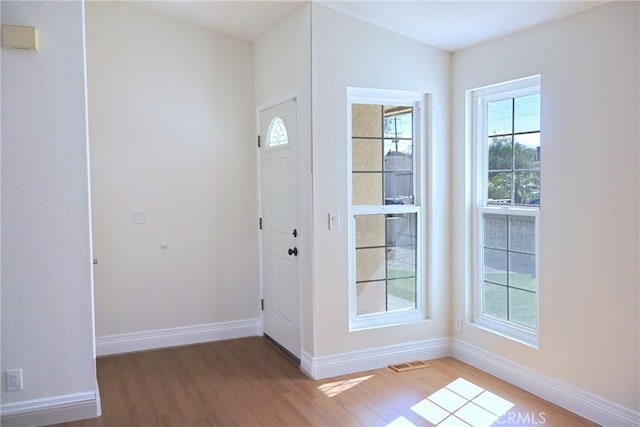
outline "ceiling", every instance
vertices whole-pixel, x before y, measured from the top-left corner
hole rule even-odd
[[[401,1],[335,1],[313,0],[333,9],[447,51],[457,51],[496,38],[521,31],[605,3],[605,1],[485,1],[481,0],[465,1]],[[279,1],[189,1],[176,0],[172,1],[148,1],[138,2],[141,6],[205,27],[252,42],[256,40],[294,10],[308,2],[287,0]]]
[[[228,1],[210,0],[190,1],[186,0],[158,1],[136,1],[137,5],[204,27],[212,29],[228,35],[252,42],[257,40],[270,29],[280,22],[288,15],[308,1],[254,1],[234,0]]]

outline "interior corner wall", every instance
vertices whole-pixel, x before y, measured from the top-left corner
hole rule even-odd
[[[468,260],[470,256],[470,184],[466,171],[470,166],[470,145],[465,140],[465,91],[483,86],[541,73],[542,148],[539,281],[539,349],[531,348],[466,323],[464,332],[454,335],[459,339],[635,411],[640,410],[640,321],[638,314],[640,273],[638,267],[640,257],[639,202],[639,95],[640,61],[639,4],[635,2],[612,2],[525,32],[455,53],[453,57],[453,220],[455,307],[454,315],[470,316]]]
[[[39,402],[68,400],[69,396],[93,396],[95,413],[96,385],[91,258],[90,218],[85,89],[84,11],[82,2],[44,2],[2,1],[1,6],[2,24],[36,26],[39,36],[39,51],[2,49],[2,158],[1,217],[2,239],[1,278],[2,283],[1,336],[2,405],[3,423],[9,408],[25,410]],[[10,368],[22,368],[24,390],[7,393],[4,372]]]
[[[313,3],[312,7],[313,121],[314,260],[316,356],[325,356],[444,337],[450,335],[449,248],[449,206],[447,186],[439,184],[449,182],[449,130],[450,54]],[[420,92],[431,96],[431,113],[427,120],[432,139],[432,157],[428,159],[425,175],[433,183],[424,212],[430,212],[430,226],[427,231],[427,273],[430,277],[427,289],[430,318],[416,323],[349,332],[348,234],[347,165],[347,129],[346,116],[348,87],[403,90]],[[340,229],[328,230],[327,216],[330,211],[338,212],[342,220]]]
[[[314,354],[313,280],[312,275],[313,247],[311,146],[311,4],[305,4],[290,14],[280,23],[264,35],[254,44],[255,102],[257,112],[262,108],[266,108],[293,96],[297,97],[299,198],[299,245],[300,249],[299,264],[301,299],[301,318],[302,352],[309,354]],[[257,133],[257,124],[254,118],[255,128]]]
[[[94,244],[98,263],[95,267],[96,295],[96,325],[98,337],[203,325],[210,325],[259,318],[259,307],[256,221],[256,192],[253,71],[252,44],[192,25],[125,2],[88,2],[87,7],[87,57]],[[132,224],[132,212],[141,208],[146,214],[146,224]]]

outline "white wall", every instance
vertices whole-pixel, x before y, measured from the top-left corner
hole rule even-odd
[[[456,53],[453,57],[453,228],[453,255],[454,315],[469,315],[469,271],[465,263],[469,260],[469,184],[470,146],[465,141],[465,90],[540,73],[542,77],[542,196],[540,231],[539,349],[530,348],[467,324],[457,338],[636,411],[640,409],[639,286],[639,129],[639,6],[637,2],[617,2],[604,5],[541,27]]]
[[[255,318],[259,316],[255,110],[294,92],[298,97],[301,170],[301,225],[309,256],[301,258],[303,350],[316,358],[451,335],[454,317],[468,314],[469,203],[464,90],[537,73],[542,73],[543,147],[540,296],[540,345],[537,351],[467,324],[456,338],[634,410],[640,410],[640,323],[638,318],[640,238],[639,58],[638,3],[611,3],[550,24],[457,53],[451,55],[315,4],[302,6],[253,46],[123,3],[92,2],[87,5],[88,73],[95,253],[97,330],[100,336]],[[2,394],[3,409],[27,400],[95,392],[91,264],[81,3],[72,2],[2,2],[2,22],[38,26],[41,40],[39,53],[2,50],[2,357],[1,368],[24,368],[25,391]],[[355,332],[348,332],[346,105],[347,86],[408,90],[432,94],[432,151],[428,174],[435,184],[431,196],[429,319],[415,324]],[[129,215],[134,208],[146,208],[149,224],[132,226]],[[327,230],[327,212],[341,213],[343,229]],[[388,63],[403,64],[390,73]]]
[[[301,299],[301,320],[302,350],[313,355],[313,297],[312,274],[313,246],[311,147],[311,5],[306,4],[292,13],[254,44],[255,66],[255,99],[256,109],[267,107],[284,100],[283,97],[296,96],[298,113],[299,226],[298,246],[301,254],[298,258]]]
[[[315,328],[316,357],[447,336],[450,330],[449,314],[450,310],[448,241],[449,211],[447,183],[449,179],[449,122],[450,54],[313,3],[312,15],[313,101],[314,243]],[[432,115],[428,118],[433,140],[433,156],[429,159],[426,174],[436,183],[430,196],[432,226],[428,232],[427,239],[431,255],[436,262],[427,263],[431,280],[429,290],[430,319],[406,325],[349,332],[348,302],[347,185],[347,125],[346,121],[347,87],[356,87],[415,91],[432,95]],[[327,215],[330,210],[340,212],[343,227],[339,230],[328,230]]]
[[[255,128],[252,47],[249,43],[222,35],[122,2],[89,2],[87,6],[88,75],[95,255],[99,260],[96,270],[96,320],[97,336],[120,334],[258,318],[259,312],[256,218]],[[131,210],[146,209],[147,225],[131,224]]]
[[[30,25],[38,27],[40,47],[39,52],[2,49],[2,261],[2,351],[1,355],[3,416],[19,406],[26,410],[33,399],[44,405],[50,400],[72,395],[93,396],[93,414],[100,410],[95,403],[96,384],[91,259],[91,249],[84,60],[83,7],[81,2],[13,2],[2,1],[2,24]],[[4,370],[10,368],[23,368],[24,391],[6,392]]]

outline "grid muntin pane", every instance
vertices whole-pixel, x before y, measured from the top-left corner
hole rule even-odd
[[[366,204],[352,202],[356,218],[366,216],[393,217],[397,209],[395,216],[412,216],[413,236],[414,242],[408,248],[397,242],[395,248],[401,252],[411,249],[413,259],[410,271],[400,271],[390,257],[385,263],[386,311],[394,314],[398,310],[418,308],[418,266],[416,262],[418,250],[417,242],[418,212],[415,202],[415,156],[413,115],[414,107],[390,107],[386,105],[369,104],[369,123],[383,122],[379,132],[363,128],[362,123],[352,123],[352,148],[355,141],[378,143],[383,146],[380,155],[375,155],[380,167],[376,169],[375,164],[369,163],[365,169],[355,166],[363,163],[352,160],[352,177],[378,175],[382,177],[382,188],[383,196],[380,203]],[[360,280],[356,278],[355,287],[357,292],[355,311],[357,316],[373,314],[383,314],[385,311],[371,311],[369,307],[360,307],[360,291],[371,285],[376,298],[380,297],[380,280]],[[397,133],[390,134],[389,129],[385,129],[385,118],[405,113],[405,132],[406,136]],[[356,226],[356,251],[369,248],[384,248],[385,252],[394,246],[385,241],[385,245],[363,243],[363,239],[358,237],[358,226]],[[411,301],[390,297],[403,294],[394,292],[393,286],[400,284],[405,293],[409,288],[411,295],[407,299]],[[395,152],[401,153],[397,157],[404,155],[408,161],[394,162]],[[371,209],[387,206],[385,212],[371,213]],[[358,111],[362,112],[367,104],[351,104],[359,106]],[[405,196],[391,201],[388,196],[397,196],[398,194]],[[385,219],[385,236],[390,225]],[[416,210],[407,211],[407,205],[414,206]],[[398,188],[399,179],[402,191],[389,190]],[[379,119],[373,119],[372,108]],[[392,157],[391,166],[384,163]],[[355,128],[364,130],[356,133]],[[406,120],[406,113],[409,113],[409,120]],[[393,207],[400,204],[406,207]],[[364,208],[365,212],[360,211]]]
[[[413,121],[414,107],[408,106],[371,105],[376,107],[380,107],[381,120],[381,127],[379,136],[362,135],[362,136],[352,133],[351,137],[352,141],[359,140],[363,140],[380,141],[382,149],[382,161],[380,166],[380,170],[352,170],[352,175],[369,174],[382,174],[382,201],[379,203],[383,205],[396,204],[415,204],[414,171],[414,136]],[[390,152],[386,151],[385,142],[394,140],[410,142],[411,152],[403,155],[410,154],[408,169],[392,170],[388,170],[385,166],[385,162],[395,156],[390,156]],[[396,132],[392,137],[388,135],[385,129],[385,118],[404,115],[409,115],[411,137],[398,136]],[[388,182],[391,177],[408,177],[409,194],[394,195],[397,197],[386,197],[387,191],[390,188]],[[353,104],[352,107],[356,105],[362,106],[367,104]],[[355,197],[352,196],[352,203],[356,204],[354,201]]]
[[[485,245],[486,237],[483,238],[482,249],[484,253],[486,249],[505,253],[506,257],[506,272],[505,279],[506,283],[501,283],[495,280],[487,279],[485,269],[486,267],[483,254],[482,270],[482,280],[483,284],[482,299],[482,310],[483,314],[498,318],[495,313],[487,312],[489,304],[494,308],[495,304],[491,304],[485,299],[486,295],[485,284],[503,288],[506,290],[506,299],[505,316],[504,320],[518,324],[527,327],[531,327],[511,318],[511,305],[510,301],[511,295],[511,289],[532,294],[537,294],[537,276],[534,276],[536,289],[534,290],[525,288],[512,284],[511,275],[511,262],[509,254],[516,254],[537,256],[536,252],[522,250],[512,249],[511,234],[511,218],[523,218],[530,220],[530,216],[517,215],[511,214],[484,213],[482,216],[483,220],[483,229],[485,229],[484,223],[484,219],[489,216],[496,217],[502,217],[506,219],[506,248],[498,247],[494,245]]]
[[[357,254],[359,250],[384,249],[385,254],[384,273],[384,277],[355,281],[356,287],[370,283],[385,283],[385,291],[384,312],[392,311],[389,306],[389,296],[393,294],[389,292],[390,284],[398,283],[409,280],[413,281],[410,300],[405,300],[413,305],[405,308],[417,308],[417,213],[411,212],[409,213],[371,214],[359,214],[355,215],[356,219],[368,216],[381,216],[385,217],[384,224],[385,245],[362,245],[356,246],[356,271],[358,271],[357,258]],[[399,249],[407,249],[413,251],[413,264],[412,274],[397,274],[391,273],[389,268],[390,260],[389,256],[391,252]],[[391,242],[389,236],[389,220],[399,219],[403,217],[410,218],[410,225],[412,232],[410,244],[403,244],[396,242]],[[366,310],[368,314],[372,313]]]
[[[523,136],[540,134],[539,117],[539,95],[537,101],[538,105],[537,112],[537,129],[533,130],[518,132],[515,131],[516,123],[516,104],[518,100],[532,97],[530,95],[489,102],[490,105],[505,104],[509,100],[511,104],[508,112],[511,116],[509,122],[510,132],[497,132],[491,133],[487,128],[487,135],[488,147],[490,146],[490,141],[499,138],[509,138],[511,147],[511,167],[507,169],[490,169],[487,167],[487,189],[485,195],[488,205],[499,205],[539,207],[540,201],[540,167],[530,168],[516,168],[516,145],[525,146],[516,140],[516,136]],[[535,188],[531,203],[520,202],[516,202],[516,190],[518,185],[517,172],[537,172],[538,176],[537,183],[537,200],[535,197]],[[506,174],[510,174],[511,196],[507,204],[504,198],[493,200],[489,198],[491,175],[495,178],[497,174]],[[536,160],[539,164],[540,148],[539,139],[535,156]],[[490,151],[488,148],[487,152],[487,165],[489,164],[489,155]],[[489,113],[491,115],[491,106],[488,107]],[[501,119],[500,121],[504,122],[509,119]]]

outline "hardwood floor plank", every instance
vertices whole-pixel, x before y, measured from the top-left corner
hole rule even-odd
[[[329,398],[324,397],[322,398],[316,398],[312,399],[313,403],[324,411],[337,425],[346,427],[349,426],[361,426],[365,425],[349,411],[335,401]]]
[[[567,427],[594,426],[591,422],[530,394],[525,391],[452,358],[431,360],[429,368],[398,373],[386,368],[316,381],[307,378],[292,361],[261,336],[241,339],[97,358],[97,367],[103,415],[98,418],[63,424],[68,427],[85,427],[226,426],[235,427],[258,426],[385,426],[393,422],[403,421],[418,426],[432,426],[453,415],[464,417],[472,424],[481,424],[480,419],[474,420],[468,417],[492,416],[498,426],[521,425],[539,425]],[[470,398],[461,397],[466,392],[458,387],[472,382]],[[458,402],[454,409],[444,410],[452,402]],[[500,405],[508,410],[498,411]]]
[[[336,424],[334,420],[324,411],[311,400],[307,399],[295,392],[291,391],[292,392],[285,392],[283,395],[293,406],[299,408],[303,414],[306,420],[305,425],[320,426],[335,426]]]
[[[358,402],[356,403],[350,403],[345,406],[345,408],[361,421],[363,425],[372,426],[384,426],[389,423],[382,418],[373,410],[363,403]]]

